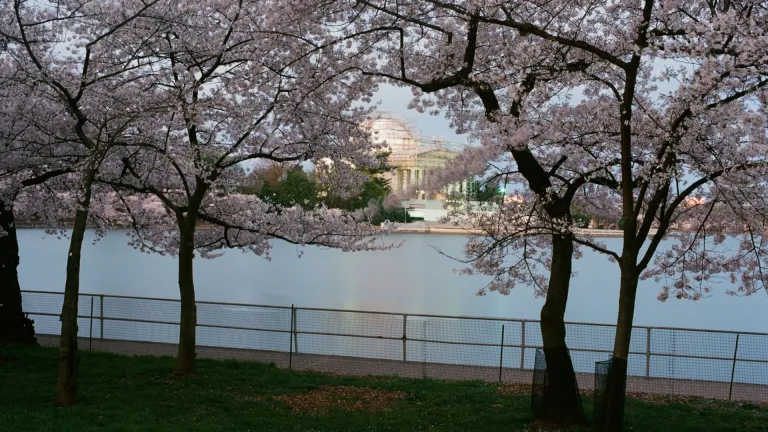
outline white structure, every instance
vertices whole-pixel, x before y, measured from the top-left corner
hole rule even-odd
[[[407,210],[409,217],[419,217],[424,219],[424,222],[433,224],[449,214],[449,210],[445,208],[445,202],[438,200],[429,200],[412,199],[402,203]],[[499,210],[497,204],[475,201],[462,201],[460,205],[463,209],[469,206],[475,210],[484,213],[491,213]]]
[[[413,185],[423,184],[431,171],[443,167],[450,160],[455,158],[463,145],[457,144],[451,144],[439,139],[424,140],[416,127],[409,121],[396,114],[384,112],[379,112],[364,123],[363,127],[372,130],[374,142],[385,145],[391,153],[387,162],[395,169],[387,177],[393,190],[405,190]],[[444,194],[458,193],[463,194],[469,191],[467,181],[446,186],[443,191]],[[425,199],[426,191],[419,191],[415,197]]]

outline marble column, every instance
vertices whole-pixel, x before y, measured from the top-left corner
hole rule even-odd
[[[412,183],[412,171],[413,170],[409,169],[407,171],[407,178],[406,189],[410,187]]]

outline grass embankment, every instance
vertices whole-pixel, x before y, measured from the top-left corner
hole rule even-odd
[[[48,348],[0,348],[0,431],[78,431],[281,431],[501,431],[532,430],[529,395],[521,392],[526,386],[502,386],[479,382],[456,382],[372,377],[366,379],[284,371],[269,365],[232,361],[198,360],[199,376],[181,377],[170,374],[174,359],[158,357],[128,357],[103,353],[83,353],[80,365],[80,404],[70,409],[55,408],[51,403],[56,380],[56,350]],[[628,400],[627,431],[749,431],[768,430],[768,407],[709,401],[655,402]]]

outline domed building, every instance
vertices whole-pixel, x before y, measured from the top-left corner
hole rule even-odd
[[[362,124],[362,128],[372,130],[374,141],[378,144],[385,142],[387,146],[393,155],[412,151],[421,145],[421,138],[420,133],[414,125],[403,117],[393,113],[385,112],[378,112]]]
[[[386,112],[378,112],[364,123],[363,127],[372,130],[374,142],[385,145],[391,153],[388,159],[388,164],[394,168],[385,178],[389,180],[391,186],[394,191],[404,190],[413,185],[423,184],[431,172],[444,166],[449,161],[457,156],[458,152],[450,149],[444,141],[438,139],[424,140],[416,127],[410,122],[397,114]],[[463,194],[467,192],[467,181],[446,186],[442,193],[449,194],[456,192]],[[418,191],[413,198],[422,199],[427,199],[426,191]],[[442,199],[439,195],[433,198]]]

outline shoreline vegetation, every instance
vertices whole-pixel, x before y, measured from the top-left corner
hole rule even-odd
[[[415,222],[407,224],[396,223],[393,233],[402,234],[439,234],[460,235],[481,234],[481,230],[469,230],[449,224],[445,224],[426,222]],[[600,229],[575,229],[576,233],[588,235],[600,238],[621,238],[623,234],[622,230]],[[16,229],[45,229],[72,228],[73,223],[69,221],[58,227],[43,226],[32,222],[26,222],[16,221]],[[198,223],[198,228],[205,229],[212,225],[205,223]],[[116,226],[115,229],[130,229],[130,226]],[[652,228],[650,235],[654,234],[656,230]],[[380,229],[377,225],[373,229]]]

